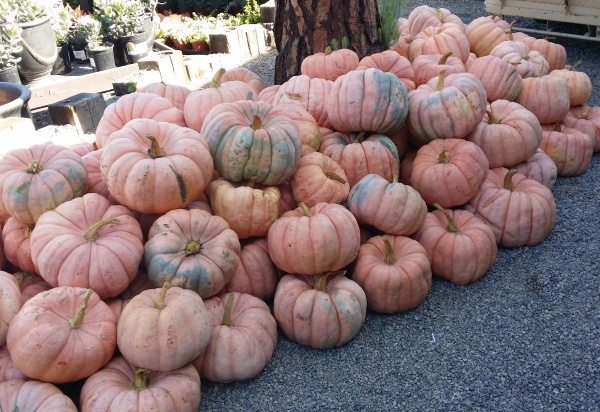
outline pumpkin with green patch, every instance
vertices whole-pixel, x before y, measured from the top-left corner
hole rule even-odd
[[[121,204],[141,213],[163,213],[174,209],[183,208],[199,197],[212,179],[214,170],[212,160],[205,140],[194,130],[168,123],[145,119],[135,119],[126,124],[122,129],[112,134],[102,153],[100,161],[100,169],[111,196]]]

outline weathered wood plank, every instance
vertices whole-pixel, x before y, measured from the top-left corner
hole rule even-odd
[[[106,103],[101,93],[80,93],[71,97],[52,104],[48,106],[49,114],[52,120],[53,124],[60,125],[71,124],[75,126],[80,134],[94,132],[106,108]]]

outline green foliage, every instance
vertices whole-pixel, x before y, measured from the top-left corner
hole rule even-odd
[[[382,39],[387,46],[391,45],[396,42],[399,36],[397,28],[397,21],[401,14],[404,2],[404,0],[378,0],[378,8],[381,21],[381,33]]]
[[[257,0],[246,0],[242,13],[238,14],[240,19],[243,24],[255,24],[260,23],[260,5]]]
[[[22,50],[21,41],[21,35],[22,29],[15,24],[17,23],[11,23],[0,28],[0,70],[16,65],[20,59],[19,55]]]
[[[69,34],[69,41],[74,44],[87,44],[90,49],[99,46],[102,42],[102,27],[99,21],[91,15],[83,15],[77,18],[73,27]]]
[[[94,0],[94,7],[95,11],[94,14],[101,23],[106,39],[116,39],[122,36],[131,35],[143,30],[143,22],[147,15],[145,5],[140,0]]]
[[[21,23],[28,22],[48,15],[49,11],[44,0],[0,0],[0,23],[12,22]]]
[[[62,45],[68,43],[68,38],[69,32],[73,24],[73,10],[71,6],[67,4],[66,6],[61,7],[56,10],[52,18],[53,29],[57,45]]]

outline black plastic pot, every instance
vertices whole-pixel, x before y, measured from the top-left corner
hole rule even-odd
[[[113,49],[114,47],[113,43],[107,42],[96,48],[88,50],[88,54],[91,66],[96,71],[101,71],[109,69],[116,67],[115,62]]]
[[[130,64],[136,63],[138,61],[142,58],[147,56],[149,51],[146,39],[146,33],[142,31],[132,35],[126,36],[121,36],[120,39],[126,62]]]
[[[71,51],[73,55],[75,63],[76,62],[86,63],[89,62],[89,57],[87,53],[87,44],[70,44]]]
[[[57,52],[58,56],[53,66],[51,74],[54,75],[61,75],[69,73],[72,69],[72,57],[70,49],[68,43],[61,46],[57,46]]]
[[[0,82],[0,118],[15,117],[30,117],[30,113],[27,106],[31,96],[31,92],[29,88],[20,84],[9,83],[5,82]]]
[[[21,84],[21,80],[19,76],[18,70],[16,65],[14,65],[2,70],[0,70],[0,82],[8,82],[17,84]]]

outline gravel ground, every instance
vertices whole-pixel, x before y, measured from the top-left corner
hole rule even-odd
[[[557,224],[550,236],[538,246],[500,250],[495,265],[480,282],[461,287],[435,279],[430,295],[420,307],[407,313],[392,315],[369,314],[360,334],[348,344],[337,349],[319,350],[304,347],[281,337],[272,361],[257,378],[242,383],[222,384],[203,383],[201,410],[224,411],[386,410],[426,411],[600,411],[600,264],[598,258],[600,239],[600,156],[595,155],[589,170],[577,178],[559,178],[554,191],[558,208]],[[588,73],[596,86],[591,104],[600,105],[600,43],[556,38],[567,48],[570,62],[583,60],[580,69]],[[466,22],[486,13],[481,0],[430,1],[429,6],[449,8]],[[246,64],[272,85],[275,52]],[[540,27],[540,23],[519,19],[517,26]],[[408,0],[404,10],[410,11],[421,2]]]

